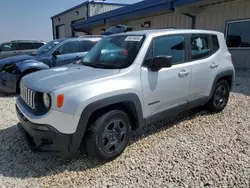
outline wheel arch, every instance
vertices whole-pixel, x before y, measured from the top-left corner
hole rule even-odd
[[[77,152],[85,135],[87,129],[94,121],[97,118],[106,112],[113,109],[121,109],[125,111],[128,115],[131,121],[132,125],[132,129],[137,129],[142,126],[144,125],[144,121],[143,117],[142,106],[139,98],[136,94],[132,93],[126,93],[128,94],[123,94],[110,97],[96,101],[86,106],[82,112],[81,115],[76,131],[72,138],[71,142],[72,142],[70,150],[74,153]]]
[[[219,73],[216,75],[213,83],[212,90],[211,90],[209,99],[211,99],[212,96],[216,87],[216,84],[222,80],[226,80],[228,83],[231,91],[233,85],[234,79],[234,74],[235,76],[234,70],[226,70],[224,71],[223,71]]]

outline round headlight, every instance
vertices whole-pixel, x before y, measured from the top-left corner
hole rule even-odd
[[[51,100],[49,94],[45,93],[43,93],[43,99],[44,107],[47,109],[49,109],[51,104]]]

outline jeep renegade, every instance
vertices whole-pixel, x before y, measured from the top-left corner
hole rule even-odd
[[[223,34],[218,32],[199,30],[180,30],[171,29],[167,30],[152,30],[122,33],[104,37],[95,45],[83,59],[81,63],[41,71],[27,75],[21,80],[21,93],[16,102],[16,109],[20,122],[19,126],[32,150],[39,152],[60,155],[68,155],[76,154],[81,144],[85,144],[85,149],[89,155],[101,160],[110,160],[121,154],[127,146],[131,132],[150,123],[198,106],[206,106],[211,112],[220,112],[226,107],[235,74],[231,56],[227,48]]]

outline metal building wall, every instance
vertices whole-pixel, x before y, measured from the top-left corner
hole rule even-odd
[[[85,18],[86,20],[87,16],[87,7],[85,6],[83,6],[77,9],[72,10],[72,11],[57,17],[53,18],[53,23],[54,27],[53,32],[54,30],[54,38],[56,38],[56,26],[63,25],[65,25],[65,37],[69,37],[72,36],[71,22],[74,21]],[[78,11],[79,13],[77,16],[75,13],[75,11]],[[60,21],[57,20],[60,19]]]
[[[141,27],[141,26],[144,22],[149,21],[151,22],[151,27],[147,29],[160,29],[173,27],[177,29],[187,29],[191,27],[191,22],[190,18],[181,14],[178,14],[173,13],[169,14],[165,14],[153,17],[150,17],[142,19],[131,21],[127,22],[128,25],[134,28],[134,30],[137,30],[146,29]]]
[[[57,17],[53,18],[53,24],[54,30],[53,28],[54,33],[53,34],[54,38],[56,38],[56,27],[61,25],[65,25],[65,37],[71,37],[72,35],[72,30],[71,25],[72,21],[78,21],[82,19],[87,19],[87,6],[86,4],[81,7],[73,10]],[[89,8],[89,16],[93,16],[99,14],[116,9],[122,7],[122,6],[113,5],[105,4],[88,4]],[[79,13],[77,16],[75,13],[77,10]],[[59,21],[58,22],[58,17],[61,20]],[[101,32],[97,33],[100,34],[100,33]]]
[[[204,8],[201,12],[197,14],[197,18],[196,27],[198,29],[203,29],[214,30],[222,32],[226,34],[226,25],[227,21],[237,20],[248,19],[250,18],[250,1],[248,0],[240,0],[242,1],[229,2],[211,6]],[[242,48],[234,49],[230,49],[229,47],[229,50],[233,56],[234,62],[235,67],[239,69],[250,69],[250,50],[249,48],[241,49]]]
[[[204,8],[201,12],[197,14],[196,28],[199,29],[205,29],[214,30],[218,31],[223,32],[225,31],[226,21],[233,20],[250,18],[250,1],[248,0],[244,0],[246,1],[241,1],[229,2],[216,5],[209,6]]]
[[[116,5],[102,4],[89,4],[90,9],[89,12],[89,16],[92,16],[106,12],[119,8],[123,7],[121,6]]]

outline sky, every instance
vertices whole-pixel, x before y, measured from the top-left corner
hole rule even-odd
[[[0,43],[12,40],[27,40],[31,39],[48,41],[52,40],[52,23],[50,18],[55,15],[72,7],[78,5],[87,0],[40,0],[42,1],[34,0],[1,0],[0,11]],[[141,0],[111,0],[114,2],[131,3],[135,3]]]

